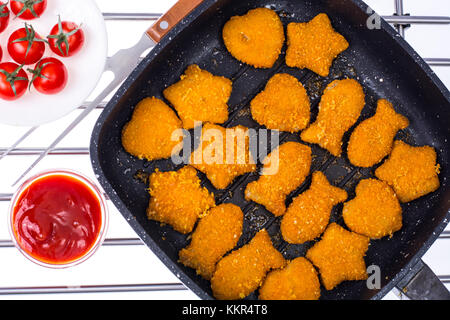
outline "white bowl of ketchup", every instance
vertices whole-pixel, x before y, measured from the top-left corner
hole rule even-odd
[[[43,172],[30,178],[21,185],[11,201],[8,222],[12,240],[21,253],[30,260],[42,266],[53,268],[65,268],[73,266],[87,260],[101,245],[105,237],[108,221],[108,213],[105,199],[102,193],[93,182],[84,176],[76,172],[68,170],[53,170]]]

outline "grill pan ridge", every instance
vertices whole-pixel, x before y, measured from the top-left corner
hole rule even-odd
[[[176,170],[180,168],[168,160],[149,162],[137,159],[126,153],[121,144],[120,136],[123,125],[130,120],[133,109],[141,99],[152,95],[164,100],[162,90],[177,81],[188,65],[197,64],[215,75],[225,76],[233,81],[233,91],[229,101],[230,118],[223,126],[232,127],[239,124],[252,128],[263,128],[252,119],[248,104],[265,86],[270,77],[277,73],[288,73],[300,80],[307,90],[311,101],[312,122],[316,118],[321,95],[327,84],[336,79],[354,78],[363,85],[366,96],[366,104],[358,123],[374,114],[377,100],[383,98],[390,100],[398,111],[410,119],[410,127],[398,133],[397,138],[414,145],[432,145],[436,149],[442,169],[440,176],[441,186],[436,192],[402,206],[404,213],[404,227],[392,237],[371,241],[365,263],[378,265],[382,272],[382,289],[369,291],[364,281],[344,282],[332,291],[322,290],[322,299],[379,299],[392,289],[419,260],[445,227],[450,216],[450,191],[448,185],[448,149],[450,109],[450,94],[428,66],[396,32],[383,20],[380,30],[370,30],[364,25],[368,17],[366,5],[357,0],[335,1],[328,0],[314,1],[253,1],[206,0],[167,35],[140,64],[107,105],[94,128],[90,150],[94,170],[101,184],[115,205],[144,242],[182,282],[203,299],[213,299],[209,282],[196,275],[195,271],[178,263],[178,251],[189,243],[189,236],[180,234],[169,227],[147,219],[145,212],[149,198],[147,185],[141,180],[158,168],[162,171]],[[287,23],[308,21],[321,12],[327,13],[335,29],[350,42],[350,48],[335,60],[329,77],[323,78],[310,71],[286,67],[284,61],[286,45],[274,67],[270,69],[257,69],[240,63],[229,54],[221,39],[221,28],[231,16],[244,14],[251,9],[266,6],[276,10],[286,28]],[[258,178],[257,172],[240,176],[225,190],[215,190],[204,174],[198,173],[203,185],[215,194],[217,204],[231,202],[241,207],[244,213],[244,229],[238,247],[248,242],[259,229],[267,228],[275,247],[288,259],[303,256],[314,243],[313,241],[300,245],[290,245],[283,241],[279,228],[280,218],[276,218],[262,206],[244,199],[244,186]],[[349,163],[345,151],[349,136],[356,125],[344,135],[343,155],[338,159],[316,145],[310,145],[313,151],[311,173],[318,170],[323,171],[331,183],[346,190],[350,199],[354,197],[354,188],[361,179],[373,177],[375,168],[356,168]],[[331,220],[343,226],[342,203],[333,209]],[[280,133],[280,144],[287,141],[301,141],[298,134]],[[288,197],[286,203],[309,187],[310,177]],[[254,293],[246,299],[257,299]]]

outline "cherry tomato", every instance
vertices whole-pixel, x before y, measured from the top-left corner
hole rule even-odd
[[[0,98],[6,100],[10,101],[19,99],[25,93],[29,83],[27,73],[21,68],[23,67],[11,62],[7,62],[5,63],[0,63]]]
[[[72,56],[78,52],[82,47],[84,43],[85,39],[84,33],[82,29],[76,24],[72,22],[65,21],[61,21],[60,16],[58,22],[52,29],[49,36],[47,37],[49,42],[50,47],[53,52],[62,57],[68,57]]]
[[[68,72],[65,66],[62,62],[55,58],[44,58],[35,66],[34,70],[27,70],[34,75],[30,83],[30,88],[32,83],[36,90],[44,94],[55,94],[61,92],[65,87],[67,83],[68,79]]]
[[[1,47],[0,48],[0,61],[1,63],[3,53]]]
[[[0,2],[0,33],[4,31],[7,27],[9,23],[10,12],[7,6],[7,3],[4,3]]]
[[[36,33],[31,25],[25,24],[25,28],[19,29],[12,33],[8,41],[8,51],[10,55],[17,63],[22,64],[28,65],[33,64],[37,62],[43,57],[45,50],[45,44],[46,40],[43,39]]]
[[[18,17],[24,20],[32,20],[38,18],[42,15],[45,10],[47,6],[47,0],[11,0],[11,11]]]

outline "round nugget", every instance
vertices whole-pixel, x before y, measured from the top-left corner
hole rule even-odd
[[[177,171],[163,172],[157,170],[150,176],[149,183],[149,187],[150,199],[147,211],[147,218],[158,221],[164,224],[168,224],[172,226],[174,230],[184,234],[191,232],[198,218],[204,215],[211,208],[215,206],[215,202],[214,195],[200,185],[200,181],[194,168],[187,166]]]
[[[376,177],[388,183],[394,190],[399,200],[404,203],[417,199],[427,194],[435,191],[439,188],[440,184],[438,175],[440,166],[437,163],[437,154],[433,147],[429,146],[415,147],[407,144],[399,140],[394,142],[394,147],[390,156],[381,166],[376,169],[375,173]]]
[[[285,74],[275,74],[268,82],[264,91],[258,94],[252,101],[250,105],[252,116],[259,124],[264,125],[269,129],[275,130],[286,131],[293,133],[305,129],[310,120],[310,102],[306,91],[301,82],[291,75]]]
[[[279,17],[274,11],[266,8],[259,8],[248,11],[248,13],[242,16],[234,16],[226,23],[223,29],[223,40],[229,52],[237,59],[258,68],[271,68],[277,60],[280,54],[285,39],[283,26]]]
[[[300,257],[289,262],[285,268],[278,270],[271,271],[267,276],[259,291],[259,299],[264,300],[318,300],[320,296],[320,284],[317,272],[311,263],[307,259]]]
[[[122,144],[127,152],[141,159],[145,158],[149,161],[168,158],[180,151],[182,147],[181,140],[182,142],[182,124],[173,110],[162,101],[154,97],[142,100],[136,107],[133,113],[131,121],[124,126],[122,133]],[[176,136],[176,140],[171,138]]]
[[[387,183],[374,179],[361,180],[356,188],[356,197],[352,200],[344,204],[343,213],[343,217],[346,224],[352,231],[366,236],[372,239],[378,239],[388,235],[391,235],[402,228],[402,210],[396,195]]]

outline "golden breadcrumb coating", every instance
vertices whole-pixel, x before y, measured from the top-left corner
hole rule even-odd
[[[320,284],[317,272],[311,263],[306,259],[302,257],[299,257],[287,263],[289,264],[284,268],[279,270],[274,270],[269,273],[259,291],[259,300],[318,300],[320,296]]]
[[[260,93],[252,100],[250,105],[252,116],[259,124],[264,125],[269,129],[292,132],[291,133],[303,130],[309,124],[310,118],[310,102],[306,91],[301,82],[294,77],[288,74],[275,74],[268,82],[264,90]]]
[[[322,13],[307,23],[289,23],[287,29],[288,46],[286,54],[286,64],[291,67],[307,68],[324,77],[328,76],[333,61],[338,55],[349,47],[349,44],[344,37],[335,31],[332,26],[330,20],[326,14]]]
[[[295,244],[300,244],[314,239],[320,236],[324,231],[329,223],[331,213],[333,206],[346,200],[347,198],[347,193],[345,190],[332,186],[328,181],[325,175],[322,172],[318,171],[313,174],[310,188],[294,199],[283,217],[281,224],[281,230],[283,237],[287,242]]]
[[[376,114],[372,117],[362,122],[356,128],[353,132],[350,138],[347,150],[350,162],[356,166],[363,167],[371,167],[378,163],[392,151],[393,142],[396,132],[409,126],[409,122],[407,118],[395,112],[391,103],[387,100],[381,99],[378,103]]]
[[[415,147],[409,145],[397,139],[394,143],[394,147],[390,156],[375,172],[376,177],[388,183],[394,190],[399,200],[404,203],[417,199],[427,194],[435,191],[439,188],[440,184],[438,175],[440,167],[437,163],[437,154],[433,147],[429,146]]]
[[[319,105],[319,113],[315,122],[308,128],[301,133],[302,140],[306,142],[319,144],[323,148],[327,150],[334,156],[340,156],[342,152],[342,140],[344,133],[350,129],[357,121],[365,104],[365,97],[362,86],[355,79],[346,79],[344,80],[336,80],[329,84],[325,90]]]
[[[182,134],[178,135],[179,139],[172,141],[172,134],[182,130],[182,124],[173,110],[162,101],[154,97],[142,100],[136,107],[133,113],[131,121],[126,124],[122,131],[122,145],[127,152],[141,159],[145,158],[150,161],[160,159],[168,158],[180,151],[182,147],[180,143],[182,140]]]
[[[197,169],[205,173],[215,188],[220,189],[226,188],[236,177],[256,170],[256,164],[249,152],[249,135],[248,128],[239,125],[232,128],[226,128],[216,125],[207,123],[203,126],[201,139],[202,147],[192,152],[190,159],[190,164]]]
[[[192,239],[188,247],[181,250],[179,253],[180,262],[186,266],[196,269],[197,273],[206,279],[210,280],[215,270],[216,263],[229,251],[235,247],[242,233],[243,219],[243,214],[241,209],[237,206],[233,204],[222,204],[209,210],[206,216],[200,219],[198,225],[192,235]]]
[[[232,252],[219,261],[216,267],[216,270],[211,280],[211,285],[214,296],[218,299],[223,300],[235,300],[244,298],[254,291],[261,285],[266,273],[272,269],[276,269],[285,266],[286,262],[281,253],[274,248],[269,235],[266,230],[263,229],[251,240],[249,244],[245,245],[239,249]]]
[[[293,191],[301,185],[309,173],[311,164],[312,155],[311,148],[305,145],[295,142],[286,142],[273,151],[264,161],[264,166],[259,180],[249,183],[245,190],[245,196],[246,200],[251,200],[262,205],[276,216],[280,216],[284,214],[286,210],[285,200],[288,194]]]
[[[366,265],[364,259],[365,254],[368,248],[370,239],[366,237],[346,230],[335,223],[331,223],[325,232],[321,240],[314,245],[311,249],[309,249],[306,256],[319,270],[324,287],[328,290],[332,290],[339,284],[344,281],[351,280],[363,280],[367,279]]]
[[[284,32],[284,28],[278,15],[272,10],[265,8],[256,8],[241,16],[234,16],[226,23],[223,29],[223,38],[225,45],[232,56],[241,61],[257,68],[271,68],[279,57],[285,40]]]
[[[215,206],[215,200],[213,194],[209,193],[207,189],[200,186],[200,181],[194,168],[187,166],[177,171],[163,172],[157,170],[150,176],[149,181],[150,202],[147,211],[147,215],[149,219],[158,221],[162,223],[171,225],[175,230],[184,234],[191,232],[198,218],[205,214],[211,208]]]
[[[356,197],[352,200],[344,204],[343,213],[343,217],[346,224],[352,231],[366,236],[372,239],[379,239],[387,235],[391,235],[402,228],[402,209],[396,195],[386,182],[375,179],[366,179],[360,181],[356,189]]]
[[[224,123],[228,118],[228,107],[227,103],[231,94],[232,88],[232,81],[223,77],[213,75],[207,71],[201,69],[196,65],[190,65],[182,76],[180,81],[167,88],[163,91],[164,96],[174,107],[183,123],[184,129],[191,129],[195,127],[194,121],[217,123]]]

